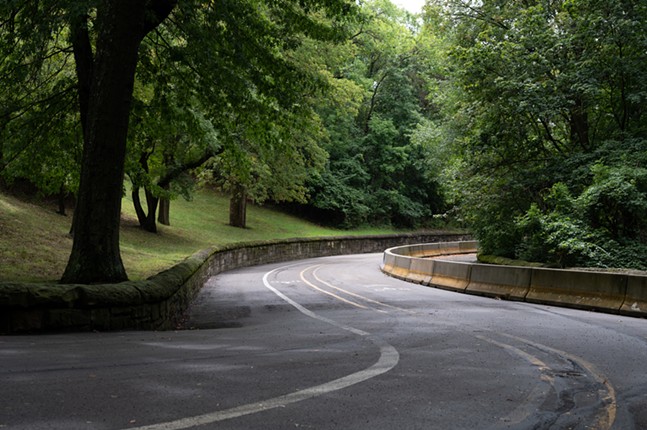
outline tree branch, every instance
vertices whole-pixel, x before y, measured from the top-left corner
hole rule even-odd
[[[147,7],[149,12],[147,15],[143,30],[144,30],[143,36],[144,36],[159,26],[170,14],[177,4],[179,0],[149,0]]]
[[[198,167],[205,163],[210,158],[223,152],[224,148],[222,146],[218,151],[214,151],[210,149],[205,150],[205,152],[198,158],[181,165],[175,167],[167,171],[165,175],[161,177],[157,183],[157,185],[163,188],[169,185],[171,181],[177,178],[178,176],[187,171]]]
[[[380,86],[389,74],[387,71],[374,85],[373,92],[370,100],[369,109],[366,118],[364,126],[364,133],[367,134],[369,130],[369,124],[375,107],[377,94]]]

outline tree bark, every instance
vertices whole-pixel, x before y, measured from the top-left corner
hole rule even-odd
[[[576,98],[575,105],[571,110],[570,115],[570,126],[571,140],[583,150],[588,151],[590,146],[589,137],[589,128],[588,115],[583,100],[580,98]]]
[[[146,231],[153,233],[157,233],[156,215],[159,199],[152,194],[148,189],[144,188],[147,206],[147,211],[144,211],[139,194],[139,187],[133,187],[132,196],[133,203],[138,219],[141,228]]]
[[[4,145],[3,141],[0,141],[0,173],[3,173],[2,172],[6,166],[6,163],[4,157],[4,150],[3,145]],[[0,137],[1,137],[8,123],[8,119],[6,122],[4,119],[0,118]]]
[[[67,216],[66,207],[66,199],[69,193],[66,190],[64,185],[61,185],[59,191],[57,195],[58,206],[58,210],[57,213],[63,216]]]
[[[158,223],[168,226],[170,226],[170,199],[166,198],[159,198]],[[168,191],[170,187],[167,184],[164,189]]]
[[[170,226],[170,198],[165,197],[161,197],[159,201],[158,222],[163,225]],[[163,156],[165,168],[167,171],[171,168],[174,158],[173,151],[166,151]],[[170,190],[170,180],[169,183],[160,185],[162,189],[168,193]],[[175,137],[179,142],[179,135]]]
[[[234,187],[230,201],[230,225],[235,227],[244,228],[246,227],[246,216],[247,196],[245,187],[239,184]]]
[[[87,117],[89,110],[89,103],[94,64],[94,60],[87,22],[89,18],[87,14],[72,17],[71,26],[71,39],[73,50],[77,79],[78,83],[77,88],[79,104],[79,109],[82,128],[84,134],[87,127]]]
[[[170,226],[170,200],[165,198],[159,200],[158,223],[168,226]]]
[[[144,211],[139,194],[140,188],[136,180],[133,180],[133,184],[131,196],[138,220],[141,228],[148,232],[157,233],[156,216],[157,207],[159,200],[150,190],[145,184],[144,188],[147,206],[147,211]],[[149,173],[148,158],[152,155],[152,151],[150,152],[142,152],[139,162],[144,172],[148,175]]]
[[[210,158],[217,154],[208,148],[200,157],[184,164],[167,169],[166,173],[158,180],[157,185],[166,190],[169,190],[171,182],[184,173],[190,170],[198,167],[205,163]],[[159,214],[158,221],[164,225],[170,225],[170,199],[162,198],[158,199],[159,203]],[[167,165],[170,165],[167,159]]]
[[[84,136],[84,146],[80,184],[74,222],[74,240],[71,254],[61,282],[66,283],[114,283],[128,280],[120,255],[119,232],[127,131],[139,46],[146,33],[148,22],[152,19],[147,0],[103,0],[97,10],[97,26],[96,57],[94,61]]]

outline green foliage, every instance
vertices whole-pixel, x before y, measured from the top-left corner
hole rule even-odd
[[[81,156],[81,136],[75,90],[75,70],[69,44],[69,29],[65,26],[68,2],[17,2],[9,1],[0,3],[0,118],[0,176],[10,183],[17,179],[27,178],[45,194],[56,194],[60,192],[75,191],[78,185],[78,166]]]
[[[324,138],[320,122],[311,105],[313,94],[322,90],[322,71],[309,61],[315,42],[330,43],[344,34],[342,16],[348,12],[338,7],[343,1],[301,3],[289,2],[280,5],[256,1],[246,1],[199,7],[191,2],[180,3],[173,20],[145,40],[139,67],[138,108],[134,113],[137,130],[132,134],[130,173],[134,185],[145,187],[156,196],[167,196],[170,192],[156,183],[168,176],[168,172],[178,171],[209,154],[215,156],[199,174],[201,180],[213,182],[227,192],[242,186],[254,201],[303,201],[307,193],[303,183],[309,172],[322,166],[324,156],[317,143]],[[171,189],[187,193],[189,189],[178,187],[179,179],[188,178],[186,170],[181,176],[174,178]],[[202,55],[210,51],[218,55]]]
[[[645,233],[647,226],[647,169],[641,167],[609,166],[596,162],[591,168],[593,175],[592,183],[578,198],[578,207],[581,211],[583,219],[594,228],[607,230],[613,240],[620,240]]]
[[[185,0],[178,2],[169,19],[143,40],[140,50],[128,147],[127,173],[135,187],[142,187],[157,197],[189,196],[190,189],[185,170],[206,153],[222,151],[224,145],[237,146],[238,123],[246,123],[247,136],[257,148],[263,146],[264,150],[255,152],[256,162],[271,154],[276,164],[287,159],[307,158],[303,170],[322,163],[321,151],[312,148],[312,142],[320,138],[320,126],[311,106],[303,99],[324,88],[323,69],[311,67],[310,58],[298,53],[307,44],[312,55],[318,50],[313,41],[333,44],[344,38],[357,6],[347,0],[266,2],[255,0],[218,2],[214,4]],[[96,1],[70,2],[3,2],[0,6],[0,75],[8,85],[0,90],[0,173],[7,179],[27,177],[46,193],[57,192],[62,187],[75,192],[78,182],[82,135],[80,128],[76,73],[72,45],[75,26],[87,27],[90,46],[95,42]],[[305,199],[305,188],[290,186],[304,182],[303,171],[290,179],[288,169],[280,178],[269,173],[273,166],[265,165],[265,176],[279,185],[272,185],[276,199]],[[308,143],[288,139],[287,127],[301,129]],[[160,185],[170,173],[173,177],[171,187]],[[271,194],[266,190],[258,196],[261,201]],[[278,156],[279,151],[288,151],[291,155]],[[293,143],[302,149],[291,150]]]
[[[576,208],[576,203],[563,183],[557,183],[551,189],[544,201],[546,208],[543,212],[536,204],[532,204],[526,213],[516,219],[516,226],[522,239],[516,249],[516,257],[527,261],[546,261],[563,267],[568,266],[582,265],[588,260],[601,261],[605,251],[594,243],[597,238],[578,218],[575,212]]]
[[[647,170],[642,168],[630,169],[624,166],[610,167],[599,163],[592,166],[593,179],[591,184],[577,197],[573,197],[564,183],[556,183],[545,197],[542,210],[537,204],[532,204],[526,213],[516,219],[516,227],[522,239],[517,247],[516,256],[524,260],[553,262],[563,267],[576,265],[609,267],[614,266],[632,267],[642,269],[646,267],[644,257],[646,248],[644,240],[647,229],[647,189],[645,185]]]
[[[294,201],[315,208],[346,227],[367,223],[413,226],[424,222],[443,206],[437,179],[439,169],[423,133],[412,138],[429,107],[426,98],[429,70],[425,63],[430,44],[421,37],[417,20],[385,0],[376,0],[360,4],[346,0],[265,2],[260,0],[228,1],[205,4],[196,0],[182,0],[173,10],[170,17],[144,38],[140,48],[128,140],[126,173],[134,189],[143,188],[153,198],[190,197],[193,182],[189,170],[207,154],[215,155],[200,178],[210,177],[225,191],[241,185],[254,201]],[[95,42],[96,1],[78,2],[62,1],[50,2],[4,2],[0,8],[3,59],[0,70],[11,84],[0,96],[5,107],[0,124],[0,168],[5,179],[27,177],[46,193],[77,190],[82,143],[73,40],[77,28],[86,29],[91,50]]]
[[[439,92],[434,98],[447,102],[441,113],[446,123],[437,128],[438,140],[452,139],[451,158],[443,175],[449,187],[447,194],[460,216],[474,231],[486,253],[558,264],[645,267],[645,200],[647,196],[644,176],[647,100],[642,84],[646,77],[647,52],[644,37],[647,9],[634,2],[586,0],[519,2],[488,0],[477,3],[449,0],[427,9],[428,31],[435,32],[431,25],[442,27],[450,46],[447,53],[448,68],[444,79],[437,79]]]
[[[410,227],[429,222],[433,214],[441,210],[443,200],[438,184],[439,170],[433,160],[434,152],[424,134],[417,131],[427,107],[426,92],[427,72],[422,54],[427,41],[419,36],[419,29],[415,20],[386,0],[375,0],[364,3],[355,37],[340,48],[334,62],[329,64],[337,78],[334,87],[338,95],[335,103],[321,103],[318,110],[331,140],[324,147],[330,155],[325,172],[309,179],[310,213],[314,209],[316,218],[347,227],[368,223]]]

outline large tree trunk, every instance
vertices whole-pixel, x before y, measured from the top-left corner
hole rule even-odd
[[[146,0],[104,0],[97,11],[98,36],[96,46],[96,51],[84,138],[84,147],[80,185],[74,223],[74,239],[72,251],[62,279],[63,283],[77,283],[118,282],[128,280],[120,255],[119,233],[122,191],[128,122],[139,46],[144,34],[144,24],[146,20]]]
[[[89,110],[89,104],[94,64],[94,60],[88,27],[88,22],[89,16],[84,13],[78,16],[73,16],[71,23],[71,40],[73,48],[77,78],[78,82],[77,86],[77,90],[79,102],[79,107],[82,129],[85,135],[87,127],[87,117]]]
[[[235,227],[244,228],[246,227],[246,216],[247,196],[245,187],[241,185],[236,185],[233,190],[232,195],[230,199],[230,225]]]
[[[61,281],[65,283],[110,283],[124,281],[127,277],[120,255],[119,242],[119,231],[127,131],[139,46],[144,36],[158,26],[169,15],[178,0],[102,0],[97,8],[97,24],[96,55],[93,61],[85,34],[76,34],[87,32],[84,17],[75,22],[72,16],[74,58],[78,55],[77,76],[79,80],[79,97],[84,125],[84,145],[80,184],[73,224],[74,240],[71,255]],[[89,93],[86,108],[84,92],[88,87]]]

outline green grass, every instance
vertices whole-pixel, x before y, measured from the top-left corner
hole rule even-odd
[[[68,236],[70,219],[57,215],[54,209],[47,208],[0,194],[0,280],[7,280],[26,281],[55,279],[61,275],[71,248],[72,241]]]
[[[171,226],[159,226],[158,234],[147,233],[138,227],[130,195],[124,198],[122,206],[121,250],[125,267],[131,279],[143,279],[171,266],[197,251],[208,247],[232,243],[283,238],[359,234],[379,234],[396,232],[389,229],[367,229],[347,231],[325,228],[273,210],[250,205],[248,209],[247,229],[234,228],[228,225],[228,198],[208,190],[202,190],[195,193],[193,200],[189,202],[179,199],[171,203]],[[72,218],[56,214],[54,207],[19,199],[0,192],[0,281],[40,282],[59,279],[63,273],[72,245],[72,239],[67,235]]]

